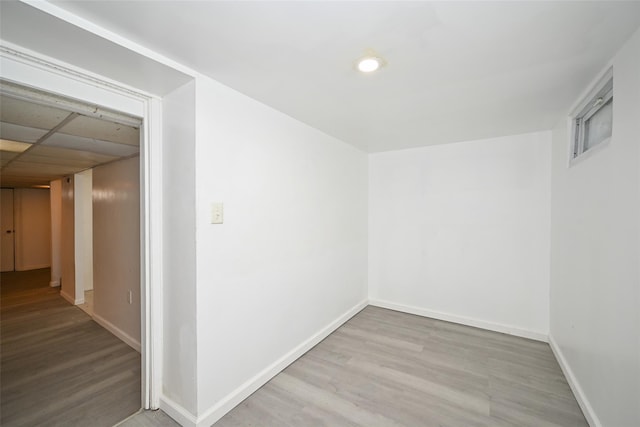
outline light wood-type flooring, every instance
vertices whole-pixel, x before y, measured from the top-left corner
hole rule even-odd
[[[282,372],[216,423],[215,427],[250,426],[447,426],[455,427],[492,426],[500,427],[513,426],[588,426],[548,344],[455,324],[369,306]]]
[[[93,321],[86,313],[65,301],[59,294],[59,289],[49,287],[49,269],[1,273],[1,312],[0,425],[5,426],[75,426],[110,427],[134,413],[140,408],[141,397],[140,380],[140,354]]]
[[[548,344],[498,333],[369,306],[266,384],[216,423],[214,427],[249,426],[271,427],[354,426],[379,427],[395,426],[428,427],[526,427],[588,426],[578,405]],[[125,422],[124,427],[144,427],[156,424],[166,426],[178,425],[160,411],[142,413]]]

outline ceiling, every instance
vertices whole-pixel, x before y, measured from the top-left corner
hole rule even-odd
[[[64,98],[5,82],[0,83],[0,180],[2,187],[28,187],[47,186],[50,181],[123,158],[137,155],[139,151],[139,132],[140,120]]]
[[[209,76],[322,131],[369,152],[389,150],[550,129],[562,118],[583,90],[606,65],[620,46],[640,26],[640,2],[455,2],[291,1],[287,2],[203,1],[52,1],[55,5]],[[370,76],[354,70],[354,63],[368,48],[377,51],[388,64]]]

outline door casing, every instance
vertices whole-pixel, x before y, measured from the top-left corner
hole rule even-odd
[[[140,154],[140,217],[141,315],[142,405],[144,409],[158,409],[161,391],[162,325],[162,178],[161,99],[153,95],[128,87],[66,64],[58,63],[53,60],[5,42],[0,47],[0,75],[3,79],[27,86],[69,97],[142,118]]]

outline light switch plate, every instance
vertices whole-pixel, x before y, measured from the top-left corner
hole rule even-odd
[[[211,223],[214,224],[222,224],[223,222],[223,203],[212,203],[211,208]]]

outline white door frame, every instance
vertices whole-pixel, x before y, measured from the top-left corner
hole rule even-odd
[[[140,156],[140,216],[141,243],[140,247],[141,295],[141,318],[142,408],[155,410],[159,407],[162,379],[162,258],[163,251],[162,214],[162,103],[160,98],[136,89],[57,61],[8,43],[0,44],[0,77],[6,80],[131,114],[142,118]]]

